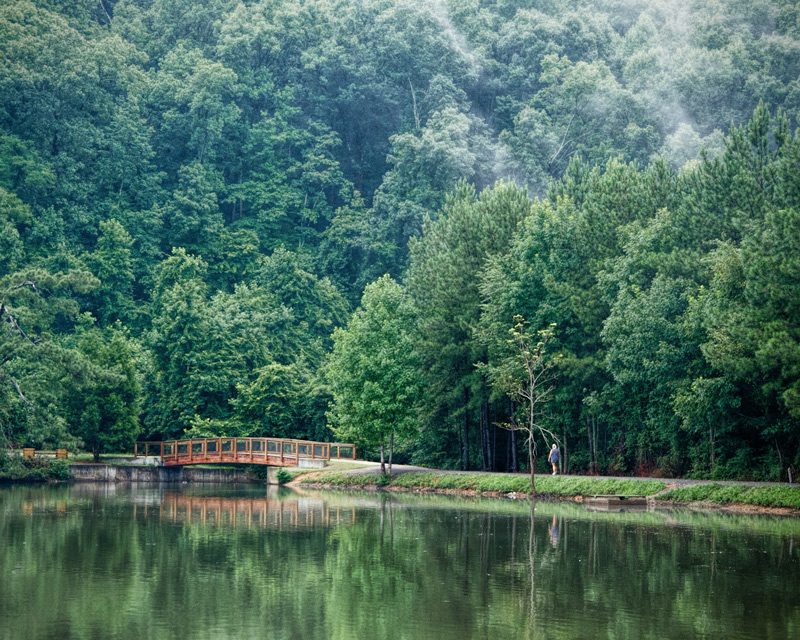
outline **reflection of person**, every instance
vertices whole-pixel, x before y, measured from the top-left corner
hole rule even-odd
[[[548,457],[548,462],[552,463],[553,470],[552,475],[557,475],[557,464],[559,460],[560,453],[558,448],[554,442]]]
[[[549,530],[550,542],[555,548],[558,544],[559,532],[556,516],[554,515],[552,523],[549,526]]]

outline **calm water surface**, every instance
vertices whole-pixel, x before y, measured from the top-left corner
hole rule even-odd
[[[338,493],[297,493],[254,488],[78,484],[60,487],[0,487],[0,639],[130,638],[427,639],[731,638],[800,639],[800,520],[686,512],[601,513],[570,504],[537,504],[534,514],[524,502]]]

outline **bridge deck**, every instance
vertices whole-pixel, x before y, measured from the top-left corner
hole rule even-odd
[[[158,457],[163,466],[218,463],[236,463],[259,464],[275,466],[297,466],[303,459],[344,460],[355,460],[355,446],[351,444],[327,443],[297,440],[266,438],[212,438],[141,442],[135,444],[135,456]]]

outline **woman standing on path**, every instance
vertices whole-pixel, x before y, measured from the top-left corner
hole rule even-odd
[[[553,470],[552,475],[557,475],[557,464],[559,460],[559,450],[554,442],[549,454],[548,460],[552,465]]]

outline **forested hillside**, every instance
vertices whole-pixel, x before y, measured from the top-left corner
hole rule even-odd
[[[800,458],[800,7],[791,0],[147,0],[0,0],[0,442],[104,451],[131,449],[134,439],[213,435],[354,438],[370,452],[392,439],[399,459],[442,467],[517,470],[528,467],[522,433],[505,430],[526,408],[506,394],[500,377],[516,371],[508,336],[518,315],[533,345],[542,330],[553,331],[543,360],[556,377],[541,421],[558,437],[570,471],[780,479]]]

